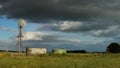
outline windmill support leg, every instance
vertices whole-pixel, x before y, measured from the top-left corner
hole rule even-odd
[[[22,25],[19,29],[19,33],[18,40],[18,47],[20,48],[18,48],[20,53],[22,53],[22,36],[23,38],[22,33]]]
[[[22,38],[20,37],[18,37],[18,49],[21,54],[22,52]]]

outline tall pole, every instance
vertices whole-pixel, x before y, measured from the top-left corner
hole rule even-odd
[[[19,33],[18,40],[19,48],[19,52],[23,53],[22,52],[22,36],[23,38],[22,33],[22,26],[20,26],[19,29]]]

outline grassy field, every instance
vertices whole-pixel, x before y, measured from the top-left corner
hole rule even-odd
[[[0,68],[120,68],[120,54],[104,54],[96,53],[92,54],[94,53],[90,54],[70,54],[56,55],[50,54],[35,56],[10,56],[10,54],[6,53],[0,53]]]

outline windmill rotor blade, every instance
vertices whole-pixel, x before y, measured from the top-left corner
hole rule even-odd
[[[19,20],[18,24],[18,28],[25,27],[27,26],[25,25],[27,25],[25,20],[21,19],[22,20]]]

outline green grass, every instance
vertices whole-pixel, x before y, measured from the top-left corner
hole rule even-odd
[[[7,56],[1,56],[0,59],[0,68],[120,68],[120,54],[102,54],[98,53],[100,54],[68,54],[58,55],[50,54],[35,56],[11,56],[4,54]]]

